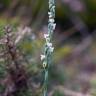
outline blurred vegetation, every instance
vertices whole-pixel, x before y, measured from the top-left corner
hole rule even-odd
[[[53,43],[55,47],[55,52],[54,50],[52,65],[49,72],[49,93],[54,89],[51,89],[55,87],[59,85],[60,85],[74,91],[78,91],[82,93],[85,91],[89,94],[92,94],[92,96],[96,96],[96,66],[96,42],[95,44],[96,38],[96,32],[92,32],[95,30],[96,31],[95,26],[96,28],[96,0],[80,0],[81,2],[81,7],[82,5],[84,9],[75,11],[71,8],[74,5],[77,10],[79,5],[77,7],[76,4],[72,3],[72,0],[69,0],[73,5],[70,7],[70,4],[65,2],[66,0],[56,0],[56,21],[57,25],[56,30],[53,37]],[[42,96],[41,91],[42,93],[43,73],[42,67],[42,63],[40,60],[40,55],[43,48],[44,41],[43,36],[43,34],[47,32],[48,10],[48,0],[0,0],[0,39],[2,39],[5,35],[4,30],[4,26],[8,24],[12,25],[13,31],[14,33],[18,32],[18,28],[24,27],[27,26],[32,29],[30,34],[25,34],[23,38],[16,46],[16,47],[20,52],[20,54],[24,57],[23,61],[26,66],[26,70],[29,78],[28,77],[29,82],[28,82],[30,86],[29,87],[25,92],[22,92],[15,96]],[[70,18],[75,16],[78,17],[81,22],[76,21],[76,25],[80,24],[86,26],[89,32],[86,36],[90,34],[91,37],[92,35],[92,40],[91,44],[82,51],[78,52],[77,48],[81,43],[80,49],[83,49],[82,46],[86,45],[89,41],[84,44],[82,44],[82,31],[81,33],[75,28],[75,24],[73,22],[75,18],[72,20]],[[7,74],[5,61],[0,57],[0,80],[6,78]],[[52,96],[66,96],[60,92],[57,89]],[[0,93],[4,92],[6,86],[3,86],[0,82]],[[0,52],[2,52],[2,47],[0,44]],[[20,33],[22,33],[22,29]],[[80,23],[83,22],[82,24]],[[77,50],[76,52],[74,51]]]

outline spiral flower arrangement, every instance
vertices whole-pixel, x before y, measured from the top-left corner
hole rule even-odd
[[[41,61],[43,62],[43,66],[42,64],[44,71],[44,79],[43,92],[43,96],[47,96],[47,92],[48,82],[48,73],[51,62],[52,52],[53,54],[54,48],[52,44],[52,36],[55,29],[56,24],[55,23],[55,0],[49,0],[49,9],[48,16],[49,14],[48,26],[48,30],[47,34],[44,34],[45,42],[44,51],[43,49],[43,54],[41,56]]]

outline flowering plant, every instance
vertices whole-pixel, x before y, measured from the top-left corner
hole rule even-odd
[[[48,27],[48,33],[46,34],[44,34],[45,42],[44,50],[42,55],[41,56],[41,61],[43,62],[44,76],[44,81],[43,92],[43,96],[47,96],[47,90],[48,76],[48,70],[50,66],[51,56],[54,49],[53,45],[52,44],[52,36],[55,29],[56,24],[53,22],[55,22],[54,18],[55,20],[55,1],[53,0],[49,0],[49,9],[48,16],[49,14]]]

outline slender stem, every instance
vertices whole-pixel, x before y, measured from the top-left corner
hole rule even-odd
[[[44,75],[44,79],[43,92],[43,96],[47,96],[47,91],[48,87],[47,89],[48,85],[48,73],[51,62],[51,59],[52,53],[54,49],[54,48],[51,42],[52,42],[52,36],[55,29],[56,24],[53,22],[55,22],[54,18],[55,20],[55,0],[49,0],[49,9],[48,16],[49,14],[48,27],[48,33],[46,34],[44,34],[45,42],[44,50],[43,51],[43,55],[41,55],[41,59],[43,63]]]

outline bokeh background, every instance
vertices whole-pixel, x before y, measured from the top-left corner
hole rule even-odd
[[[56,0],[56,18],[55,18],[57,26],[55,31],[53,35],[53,44],[55,48],[53,55],[52,65],[51,66],[49,72],[49,81],[48,92],[48,96],[96,96],[96,0]],[[0,0],[0,39],[2,39],[3,35],[3,27],[8,24],[12,25],[14,32],[18,34],[16,38],[17,42],[17,46],[24,58],[23,57],[23,62],[25,62],[29,79],[30,90],[25,94],[26,93],[17,96],[42,96],[41,93],[43,79],[42,70],[42,63],[40,59],[40,55],[42,52],[44,43],[43,34],[47,32],[48,16],[48,0]],[[0,58],[0,79],[1,79],[6,77],[6,73],[4,59],[1,55]],[[4,92],[4,86],[1,86],[3,84],[0,84],[0,92]],[[19,41],[19,43],[18,40],[18,36],[21,36]],[[0,52],[2,51],[1,44],[0,46]],[[23,32],[24,34],[21,33]]]

